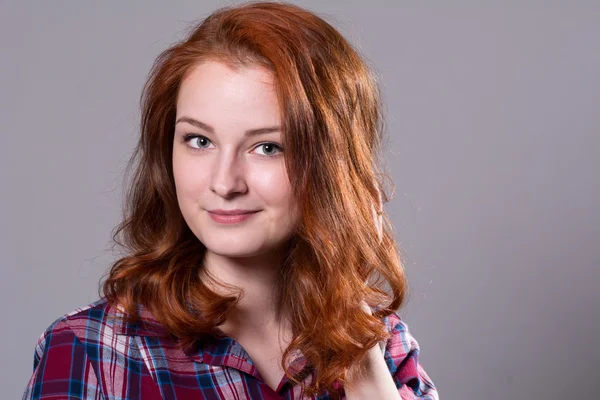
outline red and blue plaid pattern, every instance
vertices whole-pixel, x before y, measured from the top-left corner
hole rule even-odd
[[[224,336],[203,342],[197,349],[186,351],[178,349],[174,340],[167,337],[164,330],[148,311],[141,307],[141,320],[134,324],[123,323],[121,311],[102,299],[62,317],[53,323],[41,336],[35,349],[33,373],[22,399],[112,399],[116,400],[135,399],[150,400],[157,399],[234,399],[238,400],[273,399],[330,399],[329,393],[311,397],[304,393],[301,385],[293,385],[284,377],[275,391],[265,383],[246,351],[234,339]],[[403,399],[419,399],[438,400],[438,394],[431,380],[418,362],[419,346],[400,317],[395,312],[384,320],[394,336],[386,342],[384,356],[390,371]],[[300,353],[291,364],[292,373],[303,371],[306,363]],[[306,377],[302,384],[309,384],[315,376],[313,371],[306,369]]]

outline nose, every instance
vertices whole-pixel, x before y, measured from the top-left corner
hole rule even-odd
[[[210,187],[211,191],[224,198],[229,198],[247,191],[247,187],[244,175],[245,168],[243,164],[243,160],[238,160],[238,155],[234,152],[221,152],[217,158],[211,178]]]

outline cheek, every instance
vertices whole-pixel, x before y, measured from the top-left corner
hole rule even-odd
[[[196,197],[208,183],[208,175],[205,168],[199,168],[191,163],[180,159],[174,158],[173,167],[173,172],[177,195],[180,203],[186,203]]]
[[[287,207],[291,201],[292,193],[290,182],[284,167],[281,166],[276,168],[263,168],[253,171],[249,176],[249,185],[261,198],[268,205],[276,207]]]

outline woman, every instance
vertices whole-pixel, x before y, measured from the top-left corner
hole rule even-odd
[[[292,5],[266,2],[220,9],[201,22],[186,39],[159,55],[142,94],[141,136],[132,161],[136,162],[124,220],[118,227],[114,238],[128,253],[113,265],[103,287],[103,299],[58,319],[41,337],[35,351],[34,372],[23,398],[214,399],[401,399],[437,399],[437,391],[418,362],[419,348],[396,312],[405,297],[405,279],[398,250],[389,229],[384,229],[376,161],[381,141],[381,104],[375,80],[360,57],[332,26],[308,11]]]

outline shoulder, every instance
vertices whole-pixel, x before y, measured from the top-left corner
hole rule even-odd
[[[85,306],[77,308],[58,318],[48,326],[38,339],[35,352],[37,357],[41,357],[48,346],[57,342],[52,338],[58,338],[62,337],[75,339],[83,344],[85,344],[91,340],[97,342],[100,336],[110,333],[116,329],[120,329],[118,310],[113,307],[103,298]]]
[[[111,320],[110,315],[116,315],[116,313],[107,302],[106,299],[101,299],[85,306],[79,307],[56,319],[46,330],[42,336],[65,329],[70,329],[76,332],[81,332],[82,329],[86,330],[97,329],[103,324],[105,324]]]
[[[432,381],[420,362],[420,347],[417,341],[410,331],[408,325],[402,319],[396,311],[384,318],[384,320],[392,337],[386,340],[383,351],[385,360],[396,384],[399,389],[403,387],[411,392],[413,397],[407,398],[430,399],[438,399],[437,390]]]
[[[397,312],[394,312],[386,317],[385,317],[384,321],[388,329],[392,336],[388,340],[386,344],[387,349],[395,356],[405,356],[411,352],[419,352],[419,344],[410,331],[407,324],[400,316]]]
[[[110,307],[104,300],[100,300],[83,307],[78,308],[55,320],[43,333],[39,338],[35,347],[33,372],[23,395],[23,399],[60,398],[102,398],[100,385],[97,376],[98,346],[104,342],[97,339],[106,329]]]
[[[411,365],[411,370],[418,364],[420,348],[418,343],[409,330],[408,326],[396,312],[384,317],[388,330],[391,335],[389,339],[387,339],[383,350],[385,359],[392,374],[400,373],[401,366],[407,367]]]

